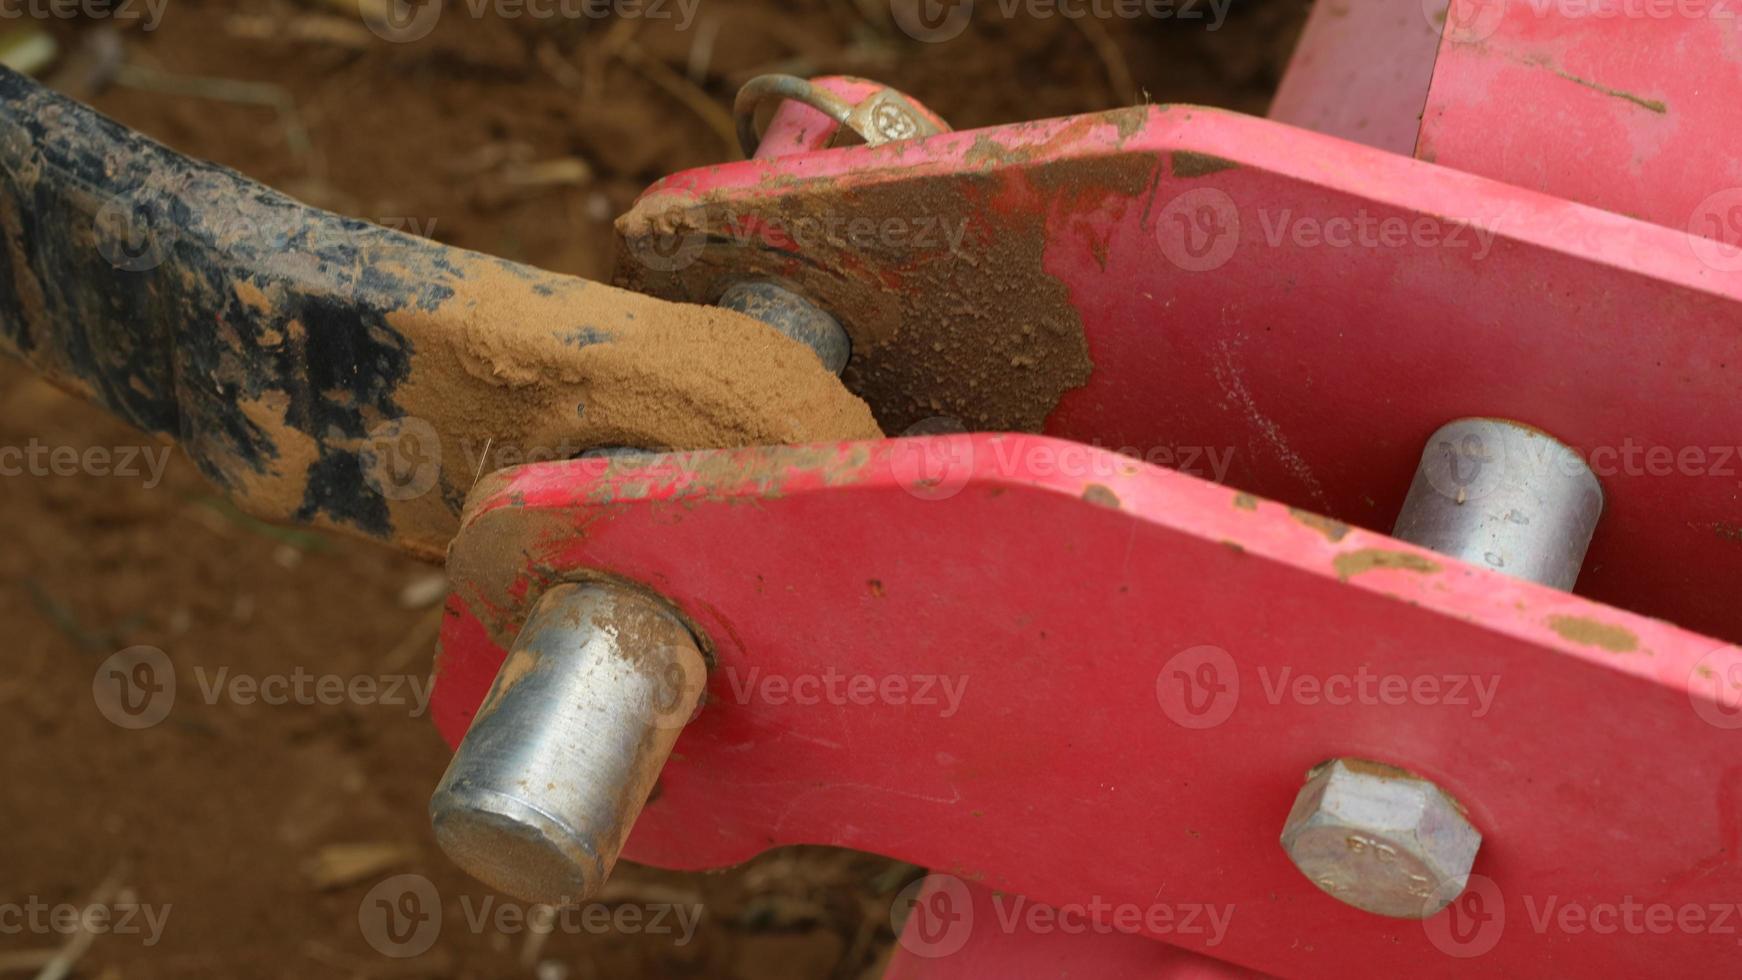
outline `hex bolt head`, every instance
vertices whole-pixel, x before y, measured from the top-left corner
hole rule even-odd
[[[1397,918],[1422,919],[1437,913],[1463,891],[1482,836],[1468,821],[1460,805],[1431,782],[1394,767],[1355,759],[1336,759],[1312,769],[1289,814],[1280,841],[1291,860],[1315,885],[1338,900],[1371,913]]]

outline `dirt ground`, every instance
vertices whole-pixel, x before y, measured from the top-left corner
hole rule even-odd
[[[773,852],[743,867],[700,876],[620,866],[606,907],[696,909],[695,932],[578,923],[545,931],[498,918],[501,899],[452,869],[430,839],[424,808],[448,754],[414,696],[429,671],[441,584],[438,570],[355,541],[260,524],[227,507],[181,458],[9,364],[0,365],[0,446],[146,448],[136,475],[0,476],[0,621],[6,632],[0,716],[0,976],[167,977],[876,977],[892,941],[890,901],[921,870],[876,857],[819,847]],[[721,122],[737,85],[763,71],[863,74],[900,86],[962,129],[1153,100],[1214,104],[1262,114],[1308,6],[1307,0],[1236,0],[1219,31],[1198,22],[1005,18],[984,2],[963,35],[946,43],[920,43],[899,31],[886,1],[699,0],[693,20],[444,16],[425,40],[393,45],[365,29],[355,0],[168,0],[159,23],[3,20],[0,31],[42,25],[73,52],[97,29],[118,29],[127,73],[86,95],[104,112],[185,152],[226,164],[317,205],[561,272],[602,279],[611,267],[611,222],[652,179],[736,155]],[[141,645],[162,649],[179,678],[175,704],[163,722],[136,731],[109,721],[98,666],[118,650]],[[440,935],[417,957],[387,957],[369,917],[378,882],[420,874],[440,896]],[[232,677],[388,678],[398,696],[269,705],[223,685]],[[80,934],[52,909],[59,903],[100,904],[133,919]],[[41,72],[75,86],[79,74]]]

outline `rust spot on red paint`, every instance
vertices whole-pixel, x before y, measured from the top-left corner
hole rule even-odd
[[[1333,566],[1340,580],[1346,581],[1353,577],[1375,569],[1400,569],[1425,574],[1435,574],[1442,569],[1439,564],[1418,554],[1375,548],[1368,548],[1337,555],[1333,562]]]
[[[1338,543],[1350,532],[1350,526],[1342,522],[1315,513],[1294,508],[1290,508],[1288,512],[1296,521],[1320,533],[1331,543]]]
[[[1114,509],[1119,509],[1121,504],[1119,498],[1112,490],[1101,484],[1089,484],[1082,492],[1082,499],[1093,504]]]
[[[1228,170],[1239,169],[1239,164],[1233,161],[1209,154],[1189,151],[1175,151],[1172,156],[1172,172],[1175,177],[1186,178],[1196,178]]]
[[[1625,628],[1584,617],[1558,615],[1549,617],[1548,626],[1563,638],[1582,645],[1597,647],[1615,653],[1626,653],[1639,651],[1639,642],[1637,636]]]

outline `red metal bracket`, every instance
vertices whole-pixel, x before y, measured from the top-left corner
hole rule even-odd
[[[626,284],[671,299],[706,303],[744,277],[785,281],[855,333],[849,377],[892,432],[940,414],[980,429],[1042,428],[1055,437],[970,436],[528,467],[485,479],[449,558],[454,579],[435,712],[445,735],[458,740],[533,599],[552,583],[601,574],[634,580],[669,597],[713,647],[710,702],[682,739],[625,855],[673,867],[720,867],[781,843],[828,842],[891,854],[1054,905],[1229,909],[1225,941],[1145,923],[1144,934],[1271,973],[1308,976],[1391,970],[1420,976],[1711,971],[1734,955],[1734,934],[1715,925],[1741,880],[1742,800],[1730,788],[1742,651],[1638,613],[1737,637],[1742,621],[1724,586],[1742,569],[1737,385],[1742,276],[1696,236],[1261,120],[1190,108],[1147,108],[839,151],[803,152],[678,175],[657,185],[623,221]],[[1389,528],[1428,433],[1466,415],[1499,415],[1540,426],[1584,454],[1602,481],[1610,510],[1587,558],[1581,598],[1500,577],[1321,516]],[[1406,766],[1462,801],[1486,838],[1469,891],[1448,910],[1419,923],[1375,918],[1327,899],[1293,867],[1274,840],[1306,769],[1333,756]],[[1594,921],[1639,906],[1681,917],[1696,909],[1709,929],[1575,928],[1560,909]],[[833,231],[848,219],[905,232],[901,246]],[[778,123],[770,136],[794,151],[816,135]],[[912,234],[922,220],[953,232],[932,242]],[[1163,471],[1097,445],[1177,467]]]
[[[679,263],[625,266],[625,279],[661,297],[707,303],[735,277],[763,275],[791,281],[856,333],[848,380],[870,396],[887,430],[898,432],[929,415],[954,415],[973,429],[1030,429],[1134,454],[1365,527],[1390,528],[1426,437],[1451,418],[1492,414],[1536,425],[1582,452],[1605,485],[1610,509],[1588,555],[1581,593],[1726,637],[1742,637],[1742,614],[1728,584],[1742,578],[1742,460],[1737,373],[1742,363],[1742,270],[1705,262],[1705,239],[1267,121],[1176,106],[941,135],[911,144],[803,154],[682,174],[660,183],[619,226],[636,255],[645,241],[683,228],[689,248]],[[882,249],[783,233],[800,220],[960,221],[958,237]],[[1093,371],[1080,388],[1038,399],[1009,399],[1011,386],[1064,387],[1044,365],[1067,360],[1070,332],[1080,330]],[[1027,324],[1035,340],[1027,348],[1004,340]]]
[[[710,701],[686,731],[624,854],[671,868],[725,867],[778,844],[825,842],[889,854],[1052,904],[1231,909],[1225,936],[1149,929],[1152,936],[1282,976],[1345,976],[1354,970],[1430,975],[1708,973],[1735,956],[1734,936],[1535,929],[1543,908],[1646,905],[1718,909],[1742,890],[1734,699],[1742,651],[1662,623],[1483,570],[1112,453],[1035,436],[962,436],[673,456],[633,469],[589,461],[531,466],[485,478],[449,557],[454,578],[433,715],[446,737],[457,741],[519,627],[527,601],[555,582],[608,570],[666,595],[712,643]],[[1462,906],[1420,923],[1378,918],[1329,900],[1297,872],[1274,840],[1304,772],[1321,759],[1345,756],[1403,763],[1461,799],[1491,843],[1478,856],[1472,898],[1504,906],[1504,932],[1456,930]]]

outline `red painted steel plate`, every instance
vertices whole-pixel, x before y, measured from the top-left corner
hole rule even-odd
[[[1268,112],[1271,119],[1404,155],[1414,153],[1440,41],[1444,3],[1433,0],[1348,0],[1316,4]]]
[[[1154,107],[930,137],[904,144],[799,154],[688,172],[660,182],[618,226],[632,253],[675,213],[707,225],[680,262],[637,272],[638,287],[668,298],[708,303],[732,275],[765,274],[789,278],[826,307],[922,336],[948,317],[968,317],[988,332],[1027,318],[1080,324],[1095,371],[1045,418],[1046,433],[1120,450],[1369,528],[1390,528],[1428,435],[1451,418],[1503,415],[1540,427],[1580,450],[1602,479],[1609,501],[1577,590],[1594,598],[1729,638],[1742,637],[1742,606],[1733,597],[1742,562],[1742,269],[1709,262],[1703,238],[1261,119],[1190,107]],[[871,214],[964,219],[960,240],[871,249],[745,233],[769,223]],[[919,356],[908,367],[937,395],[941,413],[971,418],[988,405],[981,390]],[[995,260],[1014,251],[1042,256],[1032,272]],[[1013,276],[1065,287],[1011,294]],[[991,315],[970,299],[1017,295]]]
[[[1708,259],[1732,270],[1742,268],[1742,4],[1732,0],[1452,0],[1453,20],[1439,55],[1417,153],[1421,158],[1708,237]]]
[[[1045,437],[978,435],[667,456],[641,467],[586,461],[508,469],[481,481],[450,555],[452,578],[433,715],[449,741],[460,737],[532,598],[553,582],[601,568],[667,595],[711,642],[716,663],[705,708],[686,731],[625,855],[677,869],[729,866],[777,844],[827,843],[883,853],[1051,904],[1229,908],[1224,937],[1146,928],[1148,935],[1284,976],[1716,975],[1737,963],[1734,905],[1742,894],[1742,714],[1736,710],[1742,651],[1667,624],[1498,575],[1159,467]],[[1486,837],[1467,898],[1425,923],[1376,918],[1325,897],[1290,865],[1276,839],[1307,768],[1336,755],[1368,758],[1417,770],[1462,801]]]

